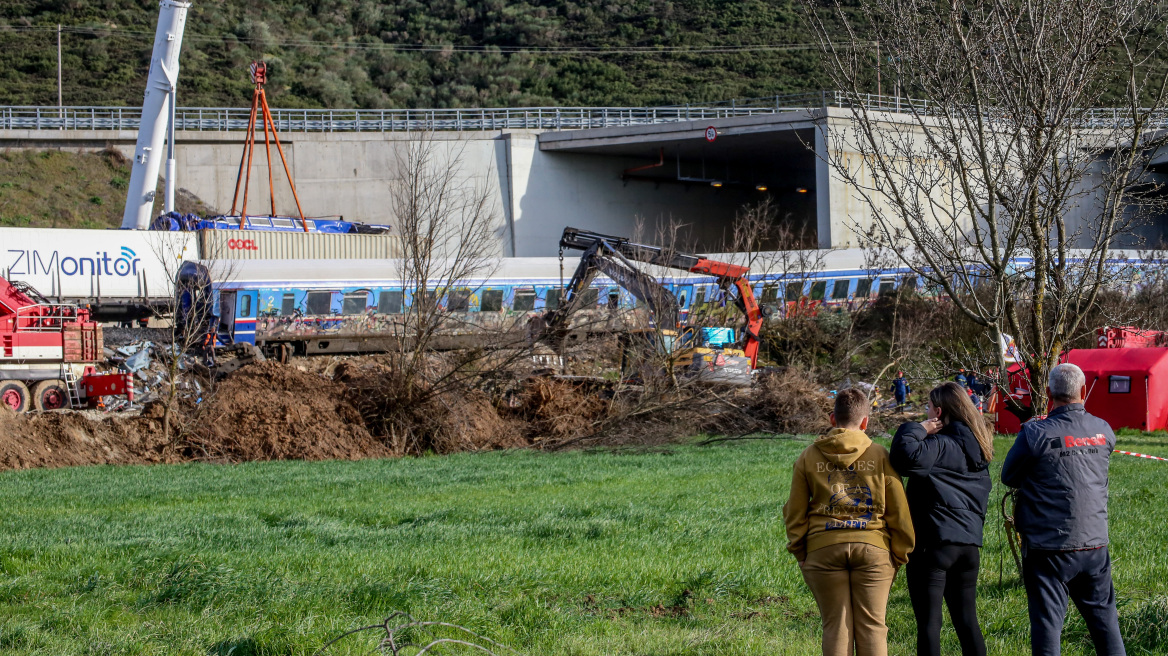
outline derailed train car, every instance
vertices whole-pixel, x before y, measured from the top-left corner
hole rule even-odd
[[[192,321],[204,321],[220,345],[252,343],[270,355],[376,352],[396,347],[406,336],[403,317],[414,302],[415,282],[402,279],[400,260],[210,260],[185,263],[179,277],[179,308],[190,307],[195,298],[204,299],[209,310],[189,312]],[[563,282],[577,266],[576,258],[505,258],[489,263],[479,275],[447,285],[436,282],[426,285],[447,318],[435,349],[479,346],[484,333],[501,340],[524,339],[528,317],[559,307]],[[904,270],[888,270],[876,275],[860,266],[856,252],[831,253],[821,271],[751,274],[756,296],[771,313],[868,302],[912,281]],[[646,327],[650,318],[639,307],[633,295],[601,275],[592,282],[574,327],[582,331],[611,332]],[[677,272],[658,278],[677,300],[682,317],[722,302],[721,293],[713,277]]]

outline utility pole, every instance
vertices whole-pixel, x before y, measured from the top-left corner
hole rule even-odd
[[[57,54],[58,64],[57,68],[58,96],[58,102],[59,112],[63,118],[63,109],[62,78],[62,47],[61,24],[58,24],[57,29]]]

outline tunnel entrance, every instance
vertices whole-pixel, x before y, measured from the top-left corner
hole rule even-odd
[[[539,137],[538,151],[533,156],[526,190],[516,192],[521,196],[515,224],[517,255],[553,255],[559,231],[566,225],[614,235],[638,236],[649,241],[668,232],[673,242],[702,253],[731,251],[736,216],[767,203],[773,229],[767,230],[761,247],[770,251],[819,247],[815,150],[816,129],[808,120],[794,121],[787,114],[745,119],[722,119],[723,126],[692,123],[543,133]]]

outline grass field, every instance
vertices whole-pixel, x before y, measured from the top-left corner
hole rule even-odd
[[[786,494],[790,465],[805,442],[755,441],[679,447],[653,452],[497,453],[388,461],[84,468],[12,472],[0,474],[0,651],[11,654],[308,654],[343,630],[378,621],[394,609],[462,624],[529,654],[816,654],[819,618],[792,559],[785,553],[779,511]],[[1168,653],[1168,463],[1116,456],[1112,466],[1112,548],[1130,654]],[[1024,598],[1006,554],[1003,583],[998,581],[1004,543],[995,507],[983,559],[980,613],[991,654],[1029,654]],[[893,589],[890,616],[892,654],[912,654],[914,625],[902,573]],[[1124,436],[1120,447],[1168,456],[1168,437]],[[1063,653],[1070,656],[1094,653],[1074,612]],[[353,637],[328,650],[329,654],[367,653],[377,642],[371,637]],[[954,635],[946,628],[946,653],[959,653]],[[1004,438],[998,442],[999,461],[1010,445]]]

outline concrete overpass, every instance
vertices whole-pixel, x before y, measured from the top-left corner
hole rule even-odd
[[[394,223],[389,193],[404,147],[426,130],[448,156],[461,158],[464,170],[489,191],[498,222],[495,230],[502,253],[520,256],[556,255],[559,234],[565,225],[630,236],[638,228],[650,240],[659,227],[672,221],[683,225],[682,239],[700,251],[723,251],[733,217],[745,205],[769,198],[778,209],[780,223],[818,247],[854,247],[856,226],[864,227],[868,210],[825,164],[824,133],[850,125],[850,111],[836,107],[826,93],[738,103],[658,108],[526,108],[491,110],[275,110],[275,119],[307,215],[340,215],[355,221]],[[178,184],[222,212],[230,208],[248,118],[246,109],[179,109],[176,131]],[[91,150],[114,148],[131,157],[137,129],[136,110],[112,108],[0,108],[0,148]],[[266,167],[258,157],[250,191],[256,211],[267,211]],[[279,164],[275,168],[278,209],[286,213],[295,208]],[[1164,236],[1163,221],[1146,229],[1153,242]]]

